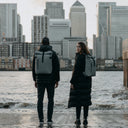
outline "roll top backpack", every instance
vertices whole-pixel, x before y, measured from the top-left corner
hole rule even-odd
[[[91,56],[90,54],[86,54],[85,57],[85,71],[83,72],[84,76],[91,77],[92,76],[96,76],[96,62],[95,57]]]
[[[52,56],[53,52],[51,51],[44,51],[46,52],[42,51],[35,51],[35,73],[38,74],[51,74],[52,72]]]

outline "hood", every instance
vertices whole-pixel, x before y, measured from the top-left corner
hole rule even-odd
[[[52,50],[52,46],[48,45],[41,45],[39,49],[39,51],[45,51],[43,52],[48,51]]]

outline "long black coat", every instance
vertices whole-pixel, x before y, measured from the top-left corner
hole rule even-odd
[[[76,56],[75,64],[73,73],[72,77],[70,81],[71,85],[72,83],[74,87],[74,89],[70,89],[70,93],[68,105],[69,109],[71,107],[84,106],[88,106],[92,104],[91,99],[91,94],[92,78],[90,77],[85,77],[83,74],[83,73],[85,70],[85,54],[81,54],[77,53]]]

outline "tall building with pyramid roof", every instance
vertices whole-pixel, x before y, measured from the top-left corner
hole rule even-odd
[[[79,1],[77,0],[72,6],[70,10],[70,14],[69,15],[71,22],[71,37],[86,37],[86,17],[85,8],[83,4]]]
[[[71,6],[83,6],[84,7],[82,3],[81,4],[78,0]]]

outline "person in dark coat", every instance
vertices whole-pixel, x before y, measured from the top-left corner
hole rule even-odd
[[[92,79],[91,77],[87,77],[83,75],[83,73],[85,70],[85,58],[86,54],[90,54],[90,53],[87,46],[82,42],[79,42],[76,49],[77,51],[75,59],[75,63],[73,71],[72,77],[70,81],[71,85],[70,89],[70,93],[68,105],[68,108],[72,107],[76,107],[76,119],[75,123],[76,125],[80,125],[81,123],[80,119],[81,111],[81,107],[83,107],[84,115],[84,119],[83,123],[86,127],[88,123],[88,121],[87,121],[89,106],[92,104],[91,99],[91,91],[92,83]]]
[[[33,79],[35,82],[35,86],[37,89],[38,93],[38,97],[37,108],[40,125],[38,126],[42,127],[44,122],[43,107],[43,101],[45,90],[46,89],[47,89],[48,99],[48,106],[47,119],[48,125],[52,125],[52,119],[54,103],[54,94],[55,88],[59,87],[58,86],[58,83],[60,79],[60,73],[59,75],[60,67],[59,60],[55,51],[52,50],[52,46],[49,45],[49,40],[46,36],[42,41],[42,45],[40,46],[39,51],[45,52],[46,51],[51,51],[53,52],[52,57],[52,73],[50,74],[38,74],[38,76],[35,72],[35,54],[33,57],[32,71]]]

